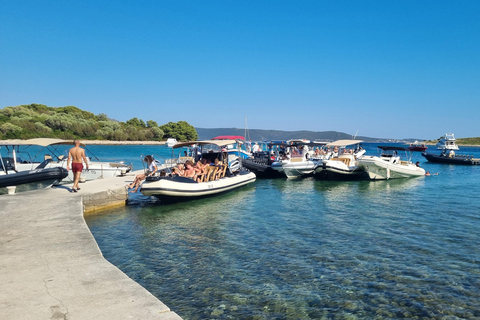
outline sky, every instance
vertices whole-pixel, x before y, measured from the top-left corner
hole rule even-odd
[[[277,0],[133,1],[63,1],[0,0],[0,107],[37,103],[52,107],[73,106],[98,114],[103,113],[116,120],[126,121],[134,117],[159,123],[185,121],[197,128],[239,128],[277,130],[337,131],[369,137],[402,139],[407,138],[435,139],[452,131],[456,137],[480,137],[480,1],[474,0],[419,0],[377,1],[338,0],[290,1]]]

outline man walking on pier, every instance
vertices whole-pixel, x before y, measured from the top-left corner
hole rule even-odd
[[[81,173],[83,169],[82,159],[85,164],[88,171],[88,163],[85,154],[85,150],[80,147],[80,142],[77,138],[74,141],[75,146],[69,150],[67,162],[67,170],[70,170],[70,161],[72,158],[71,168],[72,166],[72,172],[74,176],[74,181],[72,189],[73,192],[76,192],[81,189],[78,185]]]

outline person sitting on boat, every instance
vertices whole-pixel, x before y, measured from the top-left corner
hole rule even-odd
[[[214,180],[216,180],[220,178],[221,172],[222,172],[224,168],[224,165],[217,157],[214,162],[214,166],[217,167],[217,170],[214,176]]]
[[[184,174],[183,176],[187,178],[192,178],[190,179],[196,180],[198,169],[194,168],[193,163],[189,160],[188,159],[185,163],[185,169]]]
[[[137,175],[132,183],[127,185],[127,188],[131,189],[133,188],[135,189],[131,191],[129,191],[133,193],[137,192],[143,180],[145,180],[147,176],[152,176],[157,172],[158,168],[154,159],[151,155],[147,155],[144,159],[144,160],[147,164],[148,167],[146,173],[142,173]]]
[[[184,176],[184,171],[185,169],[183,164],[179,163],[177,166],[172,168],[172,175]]]
[[[201,161],[196,162],[193,166],[197,173],[196,176],[196,181],[198,182],[202,182],[203,180],[203,178],[206,174],[207,173],[206,168],[206,161],[205,159],[201,159],[205,162],[205,166]]]
[[[450,150],[448,156],[448,157],[452,158],[455,157],[455,152],[452,150]]]

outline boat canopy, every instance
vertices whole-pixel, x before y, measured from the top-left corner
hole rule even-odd
[[[22,139],[0,140],[0,145],[11,146],[25,146],[36,145],[40,146],[45,147],[53,145],[73,145],[73,140],[67,140],[51,138],[32,138],[34,139],[20,140]],[[85,143],[81,143],[82,146],[85,146]]]
[[[328,147],[337,146],[337,147],[346,146],[362,143],[364,141],[360,140],[336,140],[338,141],[331,142],[327,144]]]
[[[242,136],[226,135],[222,135],[224,136],[218,136],[211,139],[214,140],[244,140],[246,139]]]
[[[175,149],[187,146],[196,145],[200,146],[207,145],[212,145],[223,146],[237,143],[237,141],[235,140],[204,140],[200,141],[192,141],[179,143],[172,147]]]

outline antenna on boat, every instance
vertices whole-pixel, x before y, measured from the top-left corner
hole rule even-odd
[[[357,130],[352,140],[355,140],[358,133],[358,130]]]
[[[249,141],[250,137],[249,136],[248,129],[247,120],[247,116],[245,116],[245,132],[244,136],[246,141]]]

